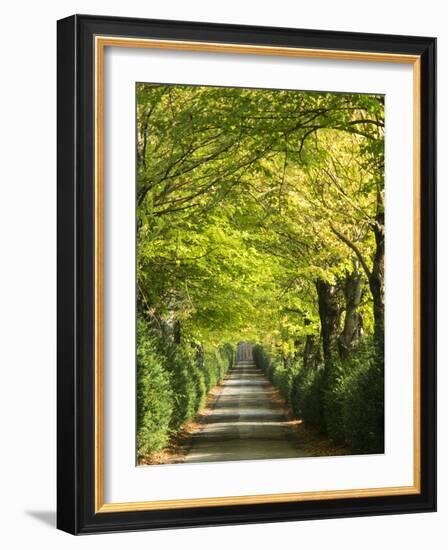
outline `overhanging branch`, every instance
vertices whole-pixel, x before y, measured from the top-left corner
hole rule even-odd
[[[365,272],[368,279],[370,279],[371,275],[371,271],[370,271],[364,258],[357,246],[341,233],[330,223],[330,227],[333,233],[345,244],[355,253],[361,264]]]

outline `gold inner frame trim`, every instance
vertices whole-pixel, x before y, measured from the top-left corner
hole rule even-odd
[[[420,195],[421,191],[420,170],[421,141],[420,132],[421,110],[421,61],[420,56],[377,52],[364,52],[337,50],[313,49],[188,41],[127,38],[108,36],[96,36],[94,45],[95,67],[95,266],[95,318],[94,322],[95,330],[94,362],[95,376],[95,423],[94,427],[95,447],[95,494],[94,501],[95,513],[103,513],[171,509],[214,506],[307,501],[417,494],[421,493],[421,379],[420,324],[421,306],[420,302],[421,234]],[[148,48],[169,50],[280,56],[322,59],[413,64],[413,196],[414,200],[413,221],[413,246],[414,254],[413,277],[413,330],[414,338],[413,361],[413,456],[414,462],[412,486],[405,486],[254,495],[171,500],[112,503],[104,503],[104,204],[104,53],[106,47],[139,48]]]

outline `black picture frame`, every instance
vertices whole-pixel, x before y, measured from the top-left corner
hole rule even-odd
[[[436,42],[434,38],[278,28],[78,15],[57,21],[58,152],[57,156],[58,200],[58,295],[58,358],[57,407],[58,425],[57,490],[58,494],[57,527],[72,534],[299,520],[436,511],[436,144]],[[419,494],[379,496],[252,504],[243,504],[152,510],[118,511],[97,513],[95,509],[95,386],[94,364],[95,266],[95,207],[94,184],[95,144],[94,109],[94,39],[97,35],[143,38],[362,52],[377,52],[420,56],[421,65],[421,131],[420,138],[421,194],[420,223],[421,245],[420,299],[421,377],[421,484]]]

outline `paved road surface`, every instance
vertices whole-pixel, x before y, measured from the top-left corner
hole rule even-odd
[[[293,427],[287,423],[285,412],[280,404],[273,398],[274,388],[264,375],[262,371],[255,367],[254,361],[239,361],[228,373],[215,400],[211,405],[211,413],[204,416],[199,430],[192,435],[187,445],[188,450],[184,462],[196,462],[299,457],[310,456],[300,442]]]

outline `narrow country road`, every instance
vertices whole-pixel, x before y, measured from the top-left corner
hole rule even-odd
[[[210,404],[209,413],[203,416],[198,430],[192,434],[187,444],[187,450],[184,461],[189,463],[211,461],[283,458],[310,456],[305,446],[301,444],[294,427],[288,422],[287,413],[276,395],[276,391],[263,372],[256,367],[253,360],[238,360],[220,386],[214,401]]]

